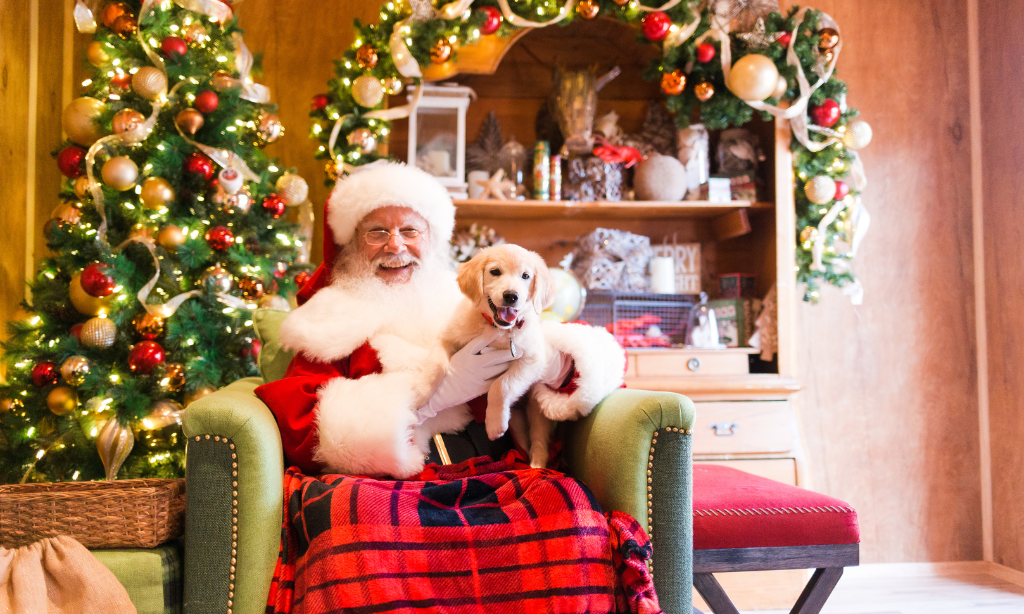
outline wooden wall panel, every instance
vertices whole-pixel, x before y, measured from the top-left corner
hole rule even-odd
[[[884,0],[819,0],[812,5],[835,17],[845,36],[839,74],[850,85],[850,102],[874,128],[874,141],[863,156],[870,184],[863,198],[873,217],[870,231],[854,266],[867,291],[863,306],[853,307],[838,290],[826,289],[818,306],[802,305],[798,313],[799,374],[807,388],[801,395],[801,415],[815,489],[847,500],[858,509],[862,531],[862,561],[873,562],[980,560],[981,556],[981,517],[974,328],[966,2],[939,0],[897,3]]]
[[[1019,180],[1024,153],[1024,108],[1021,104],[1020,84],[1024,79],[1024,6],[1014,0],[998,0],[979,4],[979,36],[982,131],[982,149],[985,256],[992,470],[994,561],[1024,571],[1024,514],[1020,502],[1024,495],[1024,388],[1024,282],[1024,225],[1021,221],[1024,199]]]

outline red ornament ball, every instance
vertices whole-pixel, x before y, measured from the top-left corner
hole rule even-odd
[[[263,199],[262,206],[265,211],[275,219],[280,218],[286,212],[286,203],[279,195],[272,193]]]
[[[85,175],[85,171],[83,165],[87,152],[84,148],[76,146],[70,146],[63,149],[58,153],[57,160],[58,167],[62,174],[69,178],[77,178]]]
[[[202,113],[207,114],[217,110],[219,103],[219,98],[216,92],[209,90],[205,90],[196,95],[194,103],[194,107]]]
[[[242,348],[239,353],[242,358],[250,357],[256,360],[261,349],[261,344],[259,340],[255,339],[251,339],[251,341]]]
[[[140,341],[132,347],[128,356],[128,364],[132,372],[144,375],[148,374],[165,361],[165,351],[159,344],[154,341]]]
[[[174,36],[167,36],[162,41],[160,47],[162,55],[175,60],[186,54],[188,49],[186,41],[180,37]]]
[[[234,242],[234,236],[230,229],[224,226],[215,226],[208,231],[205,235],[205,239],[211,249],[218,251],[226,251]]]
[[[214,168],[214,164],[212,160],[204,154],[198,153],[192,153],[187,156],[185,162],[185,170],[190,173],[201,176],[205,180],[209,180],[213,176]]]
[[[819,126],[828,127],[832,127],[840,119],[841,111],[838,103],[831,99],[827,99],[820,105],[812,108],[811,113],[812,121]]]
[[[130,90],[131,86],[132,75],[127,73],[120,73],[111,78],[111,85],[116,87],[123,91]]]
[[[58,383],[59,373],[56,363],[49,361],[44,361],[36,364],[31,371],[31,378],[34,384],[39,387]]]
[[[790,32],[786,32],[784,31],[777,37],[776,42],[777,42],[784,47],[788,47],[791,41],[792,36]]]
[[[713,44],[705,41],[699,44],[696,49],[696,58],[699,62],[704,63],[710,62],[716,56],[716,50]]]
[[[501,13],[495,6],[484,6],[477,10],[485,14],[484,21],[480,28],[480,33],[484,35],[489,35],[494,33],[499,29],[502,19]]]
[[[305,286],[312,276],[309,272],[305,271],[301,271],[295,275],[295,282],[299,289]]]
[[[110,269],[109,265],[101,263],[92,263],[85,267],[81,275],[80,281],[83,289],[88,295],[99,298],[108,296],[113,293],[116,283],[113,277],[106,272]]]
[[[311,109],[314,111],[318,111],[324,109],[329,103],[329,97],[325,94],[318,94],[313,96],[311,100]]]
[[[850,194],[850,187],[846,182],[839,180],[835,181],[836,186],[836,190],[834,198],[836,201],[840,201]]]
[[[645,37],[652,41],[660,41],[667,37],[672,24],[671,19],[664,11],[653,11],[644,16],[641,25],[641,29]]]
[[[81,330],[83,326],[83,323],[78,323],[69,328],[69,333],[73,336],[80,342],[81,340]]]

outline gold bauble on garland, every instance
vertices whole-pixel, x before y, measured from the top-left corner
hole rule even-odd
[[[832,49],[836,47],[840,40],[839,32],[833,28],[824,28],[819,31],[818,35],[819,37],[818,48],[823,51]]]
[[[164,374],[159,383],[161,390],[169,392],[176,392],[182,389],[186,382],[186,377],[184,365],[177,363],[168,363],[165,367]]]
[[[132,325],[138,338],[144,340],[155,340],[160,338],[164,335],[165,331],[166,318],[143,311],[132,318]]]
[[[307,182],[299,175],[291,173],[287,173],[279,177],[275,185],[275,193],[279,195],[288,206],[296,206],[301,204],[307,200],[309,190]]]
[[[217,91],[223,91],[232,88],[234,85],[234,80],[230,73],[225,70],[218,70],[213,75],[211,79],[211,84]]]
[[[262,147],[267,144],[273,143],[279,139],[284,133],[284,127],[277,115],[265,112],[261,112],[259,118],[259,124],[257,130],[257,145]]]
[[[68,357],[61,365],[60,372],[62,377],[67,384],[74,386],[78,386],[83,383],[90,370],[90,364],[87,358],[77,355]]]
[[[403,82],[399,79],[395,77],[389,77],[384,79],[383,84],[388,95],[395,95],[399,93],[403,90],[404,86]]]
[[[740,99],[748,102],[759,101],[769,97],[777,88],[779,74],[774,62],[769,58],[760,54],[753,53],[742,57],[733,64],[727,87]]]
[[[113,28],[115,23],[118,18],[124,15],[131,16],[131,12],[128,6],[122,2],[110,2],[102,8],[101,19],[104,26],[108,28]]]
[[[123,15],[115,20],[112,28],[120,38],[126,40],[135,34],[138,27],[138,23],[134,16],[127,15]]]
[[[243,298],[249,301],[255,301],[264,295],[264,285],[262,280],[257,277],[244,277],[238,280],[238,286],[242,294]]]
[[[88,178],[83,176],[76,179],[73,184],[73,189],[77,197],[81,199],[86,198],[88,194],[89,184]]]
[[[118,191],[126,191],[132,189],[135,185],[139,173],[137,165],[128,156],[117,156],[106,161],[102,168],[101,175],[104,183],[110,187]]]
[[[354,80],[352,87],[352,95],[356,102],[363,107],[370,108],[376,107],[382,101],[384,94],[384,88],[380,81],[375,77],[371,75],[362,75]]]
[[[109,313],[112,304],[117,297],[116,292],[104,297],[94,297],[85,292],[81,284],[81,275],[80,273],[73,276],[69,285],[69,294],[71,302],[75,309],[84,315],[97,316],[101,314]]]
[[[62,126],[69,139],[81,145],[89,146],[105,134],[104,128],[96,121],[102,113],[105,107],[104,103],[97,99],[85,96],[74,99],[64,110],[62,116]]]
[[[63,416],[74,411],[78,405],[78,397],[75,390],[66,386],[57,386],[48,393],[46,400],[47,407],[53,413],[58,416]]]
[[[51,214],[51,219],[55,220],[62,224],[76,224],[80,221],[81,215],[80,209],[77,208],[70,204],[65,202],[58,205],[54,209]]]
[[[327,176],[329,180],[333,181],[337,181],[340,175],[339,171],[338,166],[335,162],[331,161],[326,163],[324,169]]]
[[[818,233],[817,228],[813,226],[806,226],[801,232],[799,236],[800,238],[800,242],[803,243],[813,242],[816,238]]]
[[[677,95],[682,93],[685,87],[686,82],[686,78],[681,69],[664,72],[662,75],[660,85],[663,92],[667,95]]]
[[[836,192],[836,184],[833,179],[825,175],[820,175],[812,178],[804,183],[804,190],[807,197],[812,203],[821,205],[829,203],[834,199]]]
[[[205,122],[203,114],[194,108],[185,108],[178,113],[175,118],[175,124],[184,132],[190,135],[194,135],[201,129]]]
[[[79,335],[82,345],[88,348],[101,349],[105,349],[111,347],[114,343],[116,339],[117,329],[116,325],[110,320],[106,318],[94,317],[84,323],[82,327]]]
[[[157,236],[157,241],[159,245],[169,252],[174,253],[177,248],[185,243],[186,237],[181,228],[173,224],[169,224],[162,229]]]
[[[369,70],[375,68],[378,62],[378,54],[376,49],[370,44],[363,44],[356,50],[356,60],[360,68]]]
[[[445,38],[438,38],[430,49],[430,57],[433,64],[441,64],[449,60],[453,53],[453,47],[451,42]]]
[[[167,180],[161,177],[149,177],[143,183],[140,195],[141,202],[146,209],[157,210],[166,206],[175,199],[176,195],[173,188]]]
[[[112,481],[116,479],[118,472],[134,445],[134,436],[130,428],[125,427],[120,424],[116,417],[112,417],[105,423],[96,439],[98,453],[104,466],[107,480]]]
[[[112,121],[112,127],[115,134],[119,134],[136,129],[145,122],[145,116],[137,110],[129,108],[125,108],[120,110],[114,114]]]
[[[135,92],[142,97],[151,101],[155,100],[165,93],[167,89],[167,80],[165,75],[157,68],[150,66],[146,66],[139,69],[132,77],[132,87]]]
[[[579,0],[576,6],[577,14],[581,17],[588,20],[594,19],[598,14],[600,10],[600,3],[596,0]]]
[[[846,128],[843,138],[843,143],[852,150],[859,150],[865,147],[871,142],[873,134],[871,126],[865,121],[857,119],[851,122]]]
[[[99,41],[93,41],[87,46],[86,53],[87,61],[93,66],[98,68],[109,62],[110,58],[104,49],[103,44]]]
[[[714,86],[709,82],[704,81],[699,83],[694,86],[694,94],[699,101],[705,102],[711,98],[715,94]]]

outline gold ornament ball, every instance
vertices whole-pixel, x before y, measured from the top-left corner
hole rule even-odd
[[[72,141],[85,146],[89,146],[105,134],[101,125],[96,121],[102,113],[105,107],[104,103],[94,98],[88,97],[81,97],[72,101],[64,110],[62,116],[62,127]]]
[[[243,277],[238,282],[238,286],[244,299],[251,301],[258,299],[264,295],[264,285],[261,279],[254,277]]]
[[[287,173],[279,177],[275,185],[275,191],[285,202],[287,206],[296,206],[301,204],[307,200],[309,190],[307,182],[299,175],[291,173]]]
[[[331,161],[326,163],[324,169],[326,174],[331,181],[337,181],[340,175],[338,167],[335,162]]]
[[[772,94],[771,98],[781,99],[785,95],[788,90],[788,83],[785,77],[779,74],[777,86],[775,90]]]
[[[108,28],[113,28],[116,19],[124,15],[132,15],[127,5],[121,2],[111,2],[102,8],[101,19],[103,24]]]
[[[78,405],[78,397],[75,390],[66,386],[57,386],[48,393],[46,400],[47,405],[50,411],[58,416],[63,416],[74,411]]]
[[[576,11],[582,18],[590,20],[595,18],[598,14],[601,6],[597,0],[580,0],[576,6]]]
[[[193,391],[185,394],[184,399],[184,403],[186,407],[192,403],[216,391],[216,388],[209,386],[201,386]]]
[[[830,50],[837,46],[840,40],[839,32],[833,28],[824,28],[818,34],[819,38],[818,47],[822,50]]]
[[[15,398],[5,398],[0,401],[0,414],[8,413],[8,412],[20,410],[23,406],[23,402],[19,399]]]
[[[447,38],[438,38],[430,49],[430,57],[433,64],[441,64],[447,61],[451,58],[453,51],[453,47]]]
[[[676,69],[662,74],[660,86],[663,92],[667,95],[677,95],[683,92],[686,82],[686,78],[681,69]]]
[[[65,224],[76,224],[80,221],[81,215],[80,210],[72,205],[67,203],[57,205],[51,214],[51,218]]]
[[[870,144],[873,136],[873,131],[870,125],[866,121],[860,120],[853,120],[846,128],[843,138],[843,143],[851,149],[856,150],[862,149]]]
[[[363,75],[355,79],[352,86],[352,95],[356,102],[363,107],[370,108],[376,107],[382,101],[384,93],[384,88],[380,81],[375,77],[371,75]]]
[[[161,177],[149,177],[143,183],[140,195],[141,202],[146,209],[157,210],[166,206],[175,199],[176,195],[173,188],[167,180]]]
[[[260,119],[257,131],[258,145],[261,146],[268,144],[273,143],[283,135],[285,130],[283,125],[277,115],[271,113],[261,112]]]
[[[86,53],[86,57],[88,62],[95,67],[100,67],[107,63],[110,59],[109,55],[104,51],[102,42],[94,41],[87,46]]]
[[[737,61],[733,64],[727,85],[730,90],[740,99],[749,102],[762,100],[769,97],[777,89],[779,74],[777,68],[771,59],[761,54],[748,54]]]
[[[132,88],[139,95],[147,100],[154,101],[166,92],[167,88],[167,80],[165,75],[157,68],[151,66],[147,66],[139,69],[132,77]]]
[[[180,227],[171,224],[164,227],[159,233],[156,238],[158,244],[170,253],[174,253],[179,246],[183,245],[186,240],[186,236]]]
[[[67,384],[74,386],[78,386],[82,384],[90,371],[90,363],[86,357],[75,355],[68,358],[61,364],[60,371],[62,377]]]
[[[378,62],[378,54],[376,49],[370,44],[363,44],[356,50],[356,61],[361,68],[369,70],[375,68]]]
[[[229,72],[225,70],[218,70],[213,75],[211,79],[211,84],[217,91],[222,91],[233,88],[236,81]]]
[[[78,177],[73,184],[73,189],[77,197],[81,199],[86,198],[89,192],[89,182],[87,177]]]
[[[833,179],[825,175],[820,175],[812,178],[804,184],[805,193],[808,199],[813,203],[821,205],[829,203],[834,199],[836,192],[836,185]]]
[[[398,94],[404,89],[404,85],[401,79],[394,77],[384,78],[384,82],[383,84],[387,94],[392,95]]]
[[[81,284],[79,273],[73,276],[69,286],[69,293],[71,302],[75,309],[84,315],[97,316],[97,315],[109,313],[111,305],[117,297],[117,292],[104,297],[94,297],[85,292]]]
[[[114,343],[116,339],[117,329],[115,324],[110,320],[106,318],[94,317],[84,323],[80,332],[80,338],[83,345],[88,348],[101,349],[105,349],[111,347]]]
[[[705,102],[711,98],[715,93],[713,85],[709,82],[701,82],[695,85],[694,89],[694,93],[697,99],[702,102]]]
[[[195,135],[198,130],[201,129],[205,122],[203,114],[194,108],[185,108],[178,113],[175,118],[176,125],[184,132],[190,135]]]
[[[257,306],[261,309],[269,309],[283,311],[291,311],[291,306],[287,299],[280,295],[275,294],[264,295],[259,301]]]
[[[374,150],[376,146],[376,140],[371,131],[364,127],[357,127],[351,131],[347,137],[347,141],[350,145],[358,147],[362,153],[368,153]]]
[[[108,160],[102,167],[101,175],[105,184],[118,191],[126,191],[132,189],[135,185],[138,178],[138,168],[134,161],[126,156],[118,156]]]
[[[96,440],[97,449],[104,466],[107,480],[111,481],[115,480],[120,468],[134,446],[134,436],[131,429],[121,425],[115,416],[105,422]]]
[[[800,236],[800,242],[802,243],[813,242],[818,234],[817,228],[812,226],[807,226],[801,231]]]
[[[186,382],[186,375],[184,365],[177,363],[168,363],[164,370],[164,374],[159,383],[161,389],[170,392],[176,392],[182,389]]]
[[[166,318],[162,316],[156,315],[144,311],[133,317],[131,323],[138,337],[145,340],[156,340],[160,338],[164,335],[165,331]]]
[[[115,113],[112,119],[112,127],[115,134],[121,134],[135,129],[142,125],[145,121],[145,116],[140,112],[130,108],[125,108]]]
[[[137,21],[132,15],[122,15],[116,19],[112,27],[119,37],[126,40],[130,37],[135,34],[138,26]]]

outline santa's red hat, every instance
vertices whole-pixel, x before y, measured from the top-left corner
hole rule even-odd
[[[297,295],[298,304],[303,304],[320,289],[329,285],[334,261],[355,234],[358,223],[372,211],[387,206],[398,206],[410,208],[426,220],[429,227],[429,240],[434,250],[447,250],[453,233],[455,208],[446,188],[433,177],[420,169],[400,163],[380,161],[358,169],[352,174],[338,181],[325,206],[324,227],[323,262]]]

